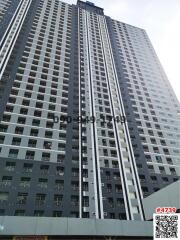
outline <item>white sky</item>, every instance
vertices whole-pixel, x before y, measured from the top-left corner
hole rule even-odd
[[[180,36],[180,0],[89,0],[94,3],[98,6],[104,8],[105,14],[117,20],[139,27],[144,28],[147,32],[159,58],[162,64],[174,90],[180,102]],[[61,0],[68,3],[72,3],[76,4],[76,0]]]

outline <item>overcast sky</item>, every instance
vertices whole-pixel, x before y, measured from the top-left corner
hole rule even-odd
[[[114,19],[140,27],[146,30],[150,38],[159,58],[172,85],[174,89],[179,100],[180,100],[180,0],[90,0],[100,7],[104,8],[105,14],[112,17]],[[62,0],[68,3],[76,3],[76,0]]]

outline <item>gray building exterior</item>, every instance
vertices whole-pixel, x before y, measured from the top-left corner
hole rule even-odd
[[[6,1],[0,0],[0,62],[0,215],[10,216],[59,217],[69,217],[98,219],[145,220],[145,216],[142,201],[145,197],[179,179],[180,173],[180,115],[178,115],[179,103],[165,74],[148,37],[145,30],[114,20],[104,14],[104,10],[90,2],[78,1],[76,5],[71,5],[57,0],[40,0]]]

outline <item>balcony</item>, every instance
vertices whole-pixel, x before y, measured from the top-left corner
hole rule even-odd
[[[4,187],[8,187],[11,186],[12,182],[11,180],[5,180],[1,182],[0,181],[0,186]]]
[[[59,192],[60,191],[64,190],[64,185],[60,183],[56,183],[55,186],[55,190],[56,188]]]
[[[57,206],[61,206],[62,204],[62,200],[54,200],[54,205]]]
[[[26,188],[27,186],[29,189],[30,185],[30,182],[29,182],[23,181],[25,182],[20,182],[19,186],[22,187]]]
[[[45,199],[36,199],[35,204],[35,205],[40,206],[45,204]]]

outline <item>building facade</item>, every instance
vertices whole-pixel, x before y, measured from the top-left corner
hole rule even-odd
[[[143,198],[177,180],[180,175],[180,129],[179,125],[180,119],[178,114],[179,104],[152,46],[145,30],[114,20],[104,14],[104,10],[90,2],[78,1],[76,5],[72,5],[56,0],[40,0],[4,1],[0,0],[0,23],[1,27],[0,38],[1,49],[0,54],[0,167],[0,215],[93,218],[106,218],[126,220],[144,220],[144,212],[142,202]]]

